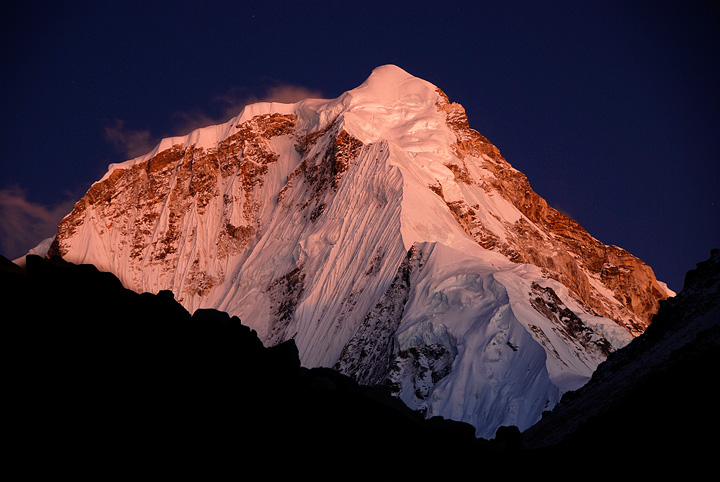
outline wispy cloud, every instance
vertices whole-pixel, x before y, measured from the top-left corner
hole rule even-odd
[[[172,130],[174,135],[184,135],[198,128],[224,123],[239,113],[247,105],[259,102],[269,102],[292,103],[308,98],[322,98],[323,94],[318,90],[296,85],[279,83],[275,82],[260,94],[256,94],[246,87],[234,87],[210,100],[208,108],[175,113],[171,119],[173,126],[167,126],[167,130]],[[148,129],[134,129],[128,128],[123,120],[115,119],[105,127],[105,139],[113,145],[117,151],[123,154],[127,160],[146,154],[151,151],[160,140]]]
[[[232,106],[232,111],[227,113],[234,115],[238,113],[241,108],[248,104],[258,102],[269,102],[292,103],[308,98],[320,98],[324,95],[318,90],[311,89],[301,86],[289,84],[276,84],[266,89],[263,95],[258,96],[252,95],[236,98],[234,104],[229,102]],[[226,98],[226,101],[233,100]]]
[[[243,88],[234,88],[223,94],[215,97],[214,101],[224,106],[222,116],[226,120],[238,114],[244,106],[254,103],[261,102],[269,102],[292,103],[308,98],[322,98],[323,94],[318,90],[308,88],[301,86],[289,84],[276,84],[269,87],[260,95],[249,93],[247,89]]]
[[[0,247],[3,256],[12,259],[22,256],[45,239],[53,236],[57,231],[58,225],[64,216],[72,210],[75,201],[70,198],[53,206],[46,206],[28,200],[24,191],[18,186],[0,189]]]
[[[323,94],[318,90],[312,89],[297,85],[277,83],[267,88],[261,95],[250,92],[246,87],[235,87],[222,94],[216,96],[210,101],[214,108],[214,114],[209,114],[205,111],[185,112],[177,113],[174,117],[178,125],[177,128],[178,134],[184,134],[201,127],[223,123],[235,116],[247,105],[259,102],[269,102],[292,103],[308,98],[322,98]]]
[[[134,158],[147,153],[154,147],[157,142],[153,138],[150,130],[135,130],[127,128],[124,121],[119,119],[115,119],[112,124],[105,127],[105,138],[120,152],[126,155],[127,158]]]

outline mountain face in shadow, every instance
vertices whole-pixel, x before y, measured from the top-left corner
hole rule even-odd
[[[713,249],[709,259],[699,263],[695,269],[687,273],[683,290],[676,296],[662,302],[658,313],[645,333],[620,350],[612,354],[598,368],[589,383],[576,391],[566,394],[558,405],[538,423],[522,434],[524,446],[528,449],[570,452],[602,450],[612,447],[631,456],[671,457],[664,462],[675,460],[694,468],[699,464],[709,464],[717,446],[715,439],[720,428],[720,417],[717,410],[718,394],[716,389],[720,364],[720,249]]]

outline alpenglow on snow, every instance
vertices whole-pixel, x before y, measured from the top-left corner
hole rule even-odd
[[[249,105],[227,123],[198,129],[187,135],[165,139],[149,154],[111,166],[62,221],[48,253],[114,273],[126,287],[142,293],[169,289],[188,310],[215,308],[236,316],[256,331],[267,346],[294,338],[304,367],[333,367],[365,384],[385,384],[412,409],[473,424],[479,437],[492,438],[500,425],[515,425],[524,431],[556,404],[563,393],[581,386],[608,354],[644,331],[661,300],[672,294],[645,263],[618,247],[603,245],[572,220],[549,206],[488,140],[470,127],[462,105],[450,101],[439,88],[392,65],[377,67],[363,84],[334,99],[306,99],[293,104],[261,103]]]

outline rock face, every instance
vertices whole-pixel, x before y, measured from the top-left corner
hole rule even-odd
[[[181,295],[204,298],[216,285],[224,283],[228,258],[241,254],[259,230],[261,203],[258,196],[268,169],[278,161],[278,154],[269,146],[273,139],[293,133],[296,121],[293,115],[268,114],[256,116],[236,126],[235,132],[210,150],[191,145],[175,144],[141,161],[122,168],[115,168],[102,181],[95,183],[61,224],[51,252],[72,257],[64,241],[87,235],[88,242],[104,248],[107,258],[103,264],[111,263],[122,276],[123,284],[136,290],[153,289],[166,286]],[[212,231],[206,230],[205,218],[213,218]],[[189,220],[188,216],[198,217],[196,221]],[[178,277],[178,266],[183,273]]]
[[[441,91],[440,109],[449,113],[447,121],[458,139],[454,147],[455,156],[446,165],[454,173],[456,182],[479,186],[489,193],[502,196],[523,214],[514,224],[505,226],[504,240],[484,223],[478,204],[470,205],[467,199],[447,201],[448,207],[464,230],[484,247],[499,251],[514,262],[532,264],[541,268],[546,275],[561,282],[582,302],[601,316],[607,316],[621,324],[636,336],[644,331],[658,307],[659,300],[667,298],[667,288],[658,283],[651,268],[621,248],[605,245],[588,234],[578,223],[549,206],[546,201],[533,191],[526,177],[512,167],[500,154],[499,150],[480,134],[469,127],[468,120],[461,106],[450,102]],[[478,168],[492,175],[483,175],[470,171]],[[598,292],[608,290],[613,294],[609,297]],[[442,197],[441,187],[437,193]]]
[[[572,220],[547,205],[489,141],[470,127],[463,109],[433,85],[390,65],[375,69],[365,83],[333,100],[309,99],[293,104],[265,103],[250,105],[226,124],[199,129],[183,137],[165,139],[149,154],[114,166],[88,192],[62,222],[49,253],[115,273],[126,287],[138,292],[171,290],[186,309],[217,308],[239,317],[269,346],[294,338],[303,365],[334,367],[367,383],[385,383],[413,408],[474,424],[479,436],[493,435],[499,425],[529,426],[566,391],[582,385],[605,356],[645,330],[660,301],[671,295],[646,264],[620,248],[601,244]]]

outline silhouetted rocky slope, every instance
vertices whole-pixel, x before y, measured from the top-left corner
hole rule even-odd
[[[624,348],[612,354],[598,368],[589,382],[577,391],[566,394],[558,405],[538,423],[523,433],[523,445],[527,448],[569,452],[606,450],[610,447],[632,458],[651,455],[658,464],[681,464],[691,469],[697,468],[697,463],[709,465],[716,451],[720,417],[718,410],[718,370],[720,366],[720,250],[714,248],[709,259],[698,264],[697,268],[687,273],[683,290],[675,297],[664,301],[648,330]]]
[[[275,473],[301,471],[311,460],[314,467],[350,462],[366,469],[412,466],[428,464],[427,470],[449,467],[463,471],[481,466],[484,475],[534,473],[538,461],[584,466],[601,454],[620,460],[669,455],[658,465],[705,462],[705,455],[714,449],[718,426],[716,386],[719,348],[720,250],[714,250],[710,259],[688,274],[684,290],[664,303],[649,330],[623,349],[612,354],[583,389],[568,394],[556,408],[522,435],[513,427],[502,427],[494,441],[475,439],[472,426],[441,419],[425,420],[380,388],[364,387],[331,369],[303,369],[293,340],[267,349],[239,319],[215,310],[197,310],[192,316],[167,292],[138,294],[123,288],[115,276],[88,266],[28,256],[26,271],[0,258],[4,351],[6,363],[5,433],[12,446],[7,455],[28,472],[74,470],[92,474],[97,466],[114,473],[131,471],[144,464],[174,469],[195,465],[259,464]]]
[[[7,435],[13,442],[12,459],[43,460],[45,464],[84,468],[90,462],[111,466],[209,455],[227,461],[263,456],[287,462],[295,457],[356,457],[371,453],[414,454],[419,446],[438,454],[482,449],[471,425],[439,419],[425,420],[381,389],[364,387],[330,369],[302,369],[293,340],[267,349],[253,332],[237,318],[214,310],[198,310],[191,316],[166,290],[156,295],[135,293],[123,288],[116,278],[89,265],[74,265],[57,258],[50,260],[28,255],[25,273],[6,259],[2,259],[3,339],[9,378],[5,388]]]

